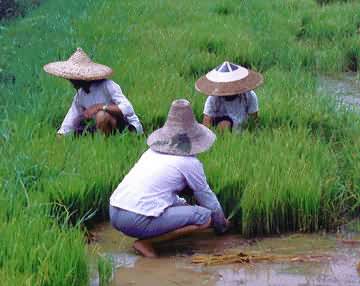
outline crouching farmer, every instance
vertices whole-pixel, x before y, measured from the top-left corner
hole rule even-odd
[[[118,186],[110,198],[110,220],[114,228],[129,236],[139,238],[134,243],[134,248],[146,257],[155,257],[156,253],[153,247],[153,242],[172,240],[180,236],[213,226],[218,233],[224,232],[228,226],[228,222],[225,218],[221,207],[215,195],[211,190],[207,182],[201,162],[196,158],[196,154],[203,152],[210,148],[216,137],[214,133],[204,126],[196,122],[190,104],[187,100],[177,100],[173,102],[165,125],[151,134],[147,142],[150,147],[143,155]],[[178,194],[187,187],[192,189],[198,205],[188,205],[184,199],[180,198]]]
[[[206,127],[216,126],[221,130],[232,130],[240,133],[250,118],[256,125],[258,122],[258,113],[259,109],[257,96],[253,90],[263,83],[263,78],[261,74],[232,63],[225,62],[205,75],[198,79],[195,85],[196,90],[203,93],[208,96],[205,105],[203,123]]]
[[[57,132],[58,136],[73,133],[80,135],[85,132],[93,133],[98,129],[107,136],[117,130],[121,131],[128,129],[139,134],[143,132],[142,126],[131,104],[123,94],[120,86],[113,81],[108,79],[112,73],[112,69],[104,65],[98,64],[93,62],[82,49],[78,48],[72,56],[68,60],[60,62],[55,62],[45,65],[44,69],[47,73],[68,79],[76,90],[76,93],[71,106],[60,128]]]

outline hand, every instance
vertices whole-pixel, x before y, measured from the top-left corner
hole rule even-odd
[[[209,128],[213,127],[212,126],[213,118],[209,116],[204,114],[203,122],[202,124]]]
[[[224,220],[226,221],[226,230],[227,232],[230,228],[234,227],[233,226],[232,222],[228,219]]]
[[[85,110],[83,114],[85,119],[89,119],[93,118],[94,115],[101,110],[102,110],[102,106],[104,105],[101,104],[96,104],[92,106]]]

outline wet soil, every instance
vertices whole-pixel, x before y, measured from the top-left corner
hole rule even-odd
[[[305,286],[331,286],[336,285],[351,286],[360,285],[360,274],[357,270],[357,266],[360,261],[360,241],[359,222],[355,228],[349,228],[345,227],[336,234],[291,234],[279,236],[248,240],[236,234],[217,236],[210,231],[206,231],[169,243],[165,243],[156,246],[161,258],[155,259],[144,258],[135,253],[132,248],[133,239],[127,237],[116,231],[108,224],[99,225],[93,232],[98,240],[89,246],[105,254],[112,260],[114,273],[111,285],[201,285],[230,286],[234,285]],[[191,259],[193,254],[217,254],[240,252],[238,251],[254,255],[319,255],[325,258],[313,261],[262,262],[249,265],[230,264],[217,266],[205,266],[192,264]],[[97,285],[96,278],[92,281],[92,285]]]

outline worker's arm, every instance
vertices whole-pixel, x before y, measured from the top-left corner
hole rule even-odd
[[[254,124],[256,128],[257,127],[259,126],[259,119],[258,112],[253,112],[255,113],[250,113],[249,116],[250,122],[251,120]],[[252,124],[251,122],[250,124]]]
[[[213,118],[205,114],[204,113],[203,121],[203,125],[204,125],[209,128],[212,126],[213,122]]]
[[[256,93],[253,91],[248,91],[250,92],[246,93],[248,108],[248,112],[250,121],[253,121],[249,124],[253,124],[257,127],[259,123],[259,108],[258,99]]]
[[[217,97],[213,96],[209,96],[206,101],[204,106],[203,115],[203,125],[204,125],[209,128],[212,127],[214,118],[216,117],[218,109],[218,101]]]
[[[187,167],[184,175],[189,187],[193,190],[194,196],[196,200],[199,205],[208,209],[212,211],[212,224],[214,228],[217,233],[221,233],[225,232],[228,228],[229,223],[226,219],[223,212],[222,208],[216,196],[207,183],[202,164],[197,158],[193,157],[188,161],[192,163]]]
[[[143,128],[141,123],[139,119],[136,114],[132,104],[123,93],[121,88],[118,84],[111,80],[106,80],[104,87],[105,88],[105,92],[111,102],[118,106],[118,110],[110,108],[109,112],[113,115],[118,116],[122,116],[123,119],[136,129],[137,134],[143,134]],[[116,112],[120,111],[121,115]]]
[[[83,114],[82,115],[83,110],[81,106],[79,104],[77,98],[77,93],[74,97],[72,104],[62,123],[60,128],[57,132],[57,136],[58,138],[62,137],[62,136],[70,133],[75,130],[82,118]]]

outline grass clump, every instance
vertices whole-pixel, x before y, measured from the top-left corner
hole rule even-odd
[[[240,139],[232,136],[225,137],[205,159],[207,166],[213,166],[208,169],[210,181],[214,189],[217,190],[222,201],[226,202],[225,209],[229,215],[235,207],[239,210],[234,219],[242,233],[249,235],[271,233],[278,233],[297,230],[312,231],[325,227],[329,224],[328,217],[321,216],[323,206],[334,200],[340,179],[336,173],[337,167],[336,157],[329,146],[313,138],[309,130],[301,129],[282,128],[274,131],[268,130],[256,136],[249,134]],[[215,163],[226,155],[230,156],[227,161],[226,168]],[[236,151],[236,156],[230,155]]]
[[[11,218],[4,215],[4,211],[7,207],[5,201],[1,201],[2,210],[1,215],[2,223],[0,227],[1,232],[0,253],[0,277],[4,273],[6,278],[2,281],[3,285],[88,285],[88,270],[85,245],[82,233],[76,228],[70,228],[66,225],[58,225],[53,218],[49,217],[45,207],[38,205],[27,209],[17,208],[15,213]]]
[[[112,263],[109,259],[109,258],[102,256],[100,256],[98,260],[98,267],[99,281],[99,285],[102,286],[108,286],[112,278],[113,272],[113,268]]]
[[[3,0],[1,1],[0,2],[0,21],[4,19],[8,19],[13,17],[24,16],[31,9],[40,5],[41,1],[42,0]]]

